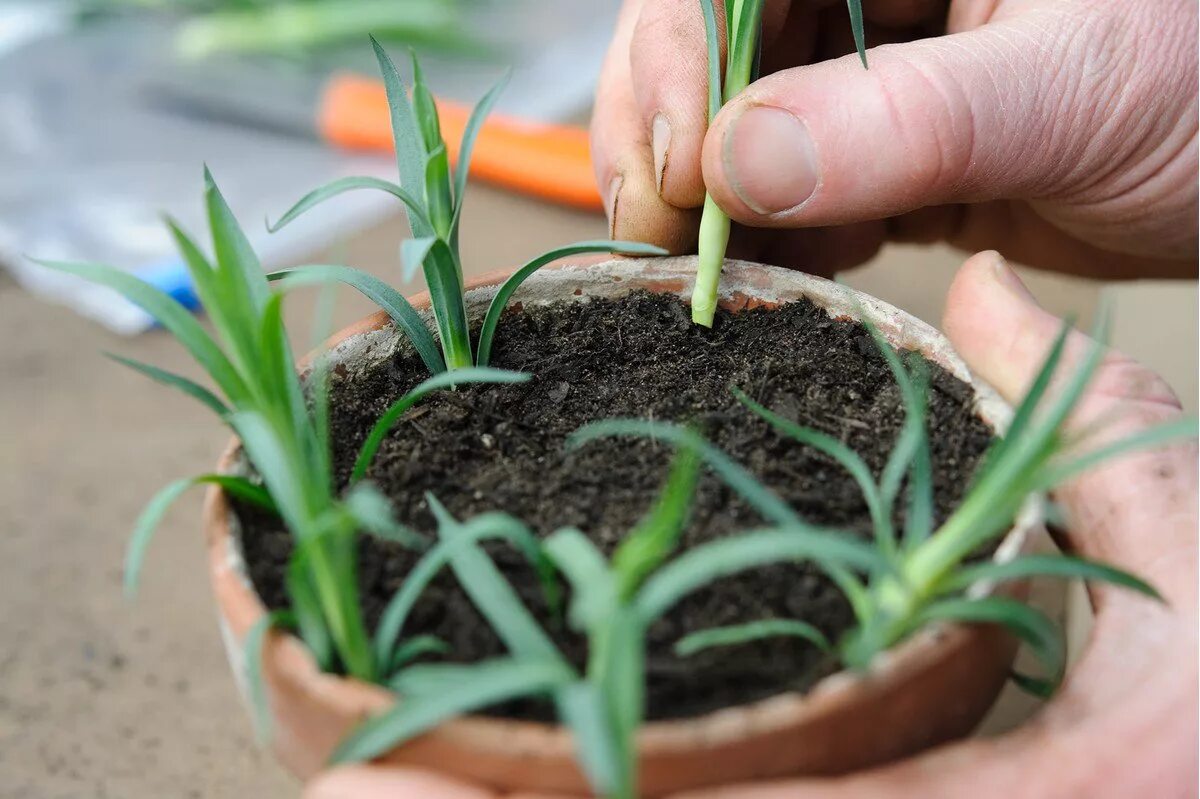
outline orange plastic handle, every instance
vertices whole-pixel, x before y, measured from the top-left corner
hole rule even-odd
[[[470,166],[469,176],[557,203],[590,210],[602,210],[602,205],[591,164],[587,132],[580,128],[531,122],[493,114],[484,123],[477,139]],[[383,83],[355,75],[335,75],[326,87],[318,111],[318,131],[324,139],[340,147],[358,150],[392,151],[393,147],[389,108]],[[471,110],[459,104],[438,99],[439,119],[451,162],[456,164],[461,137]]]

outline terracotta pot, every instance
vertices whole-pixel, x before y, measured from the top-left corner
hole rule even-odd
[[[836,673],[804,695],[786,694],[692,719],[647,723],[638,735],[641,795],[647,797],[730,782],[799,775],[837,774],[885,762],[970,733],[993,703],[1006,678],[1016,643],[996,628],[947,626],[926,630],[883,656],[867,674]],[[500,789],[588,794],[587,782],[575,764],[569,731],[551,724],[465,716],[388,753],[384,761],[418,765]],[[272,634],[263,655],[273,720],[273,747],[285,766],[304,779],[319,771],[341,737],[364,717],[388,707],[395,697],[382,688],[319,672],[303,645],[289,634]],[[1007,424],[1009,410],[990,388],[974,379],[943,337],[930,326],[882,302],[829,281],[777,268],[731,261],[722,278],[722,305],[733,310],[776,305],[806,296],[838,317],[858,317],[855,300],[895,345],[916,349],[974,387],[980,416],[999,431]],[[556,267],[536,273],[514,298],[523,305],[621,296],[639,288],[688,296],[695,267],[694,257]],[[224,493],[215,488],[208,493],[204,521],[223,636],[233,670],[245,695],[243,639],[265,610],[247,578],[236,525]],[[352,367],[389,358],[399,335],[382,312],[344,330],[333,339],[335,360]],[[1006,560],[1022,550],[1039,523],[1039,508],[1031,502],[995,555]],[[484,308],[505,271],[472,280],[467,296],[471,309]],[[235,465],[236,441],[217,466],[223,472]],[[428,308],[427,294],[412,299],[418,309]]]

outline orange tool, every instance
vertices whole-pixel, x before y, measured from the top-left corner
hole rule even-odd
[[[591,165],[587,132],[578,127],[539,123],[493,114],[485,122],[480,131],[470,165],[470,176],[553,202],[589,210],[601,210],[602,204]],[[323,87],[318,109],[317,130],[324,140],[349,150],[393,150],[390,116],[385,90],[381,82],[350,74],[338,74]],[[439,119],[451,162],[456,164],[461,137],[471,110],[463,105],[438,98]]]

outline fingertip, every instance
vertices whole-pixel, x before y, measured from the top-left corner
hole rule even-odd
[[[339,767],[321,774],[307,785],[303,795],[304,799],[387,799],[410,796],[432,799],[495,799],[492,795],[480,789],[450,780],[434,773],[413,769],[373,765],[354,765]]]

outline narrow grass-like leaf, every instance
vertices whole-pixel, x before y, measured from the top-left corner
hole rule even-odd
[[[617,591],[622,600],[628,599],[641,584],[645,577],[659,567],[675,548],[690,511],[700,468],[700,457],[694,449],[683,447],[677,453],[667,480],[652,510],[619,544],[612,557],[612,569],[617,582]]]
[[[846,0],[850,17],[853,39],[863,67],[868,68],[865,39],[864,23],[861,5],[861,0]]]
[[[791,507],[757,480],[752,474],[693,430],[669,423],[650,420],[621,418],[604,420],[587,424],[577,430],[568,437],[566,446],[574,448],[597,439],[618,436],[632,436],[667,442],[679,447],[689,447],[695,449],[715,473],[767,520],[774,523],[793,525],[803,524]]]
[[[1001,563],[987,562],[968,565],[957,571],[941,585],[941,591],[947,593],[961,592],[980,580],[1002,582],[1040,576],[1049,576],[1107,583],[1129,589],[1161,602],[1163,598],[1155,588],[1143,580],[1125,571],[1109,565],[1080,557],[1055,554],[1032,554]]]
[[[708,100],[708,107],[707,118],[710,124],[716,117],[722,107],[722,91],[721,80],[722,72],[720,60],[720,33],[717,26],[713,2],[722,2],[728,10],[729,4],[724,0],[699,0],[704,18],[707,60],[708,88],[707,94]]]
[[[392,60],[377,40],[371,36],[371,43],[380,67],[389,105],[396,158],[402,186],[410,192],[423,185],[426,155],[422,143],[422,137],[406,89]],[[410,225],[415,236],[429,235],[433,230],[422,219],[409,217]]]
[[[260,262],[243,230],[237,221],[206,165],[204,170],[206,206],[212,235],[215,259],[219,270],[225,273],[225,278],[235,282],[241,287],[246,309],[246,318],[252,318],[264,308],[270,296],[269,288]]]
[[[870,572],[879,571],[884,565],[881,556],[870,546],[848,535],[804,525],[791,524],[772,530],[753,532],[714,541],[689,550],[670,562],[649,578],[635,599],[642,619],[646,624],[658,618],[686,595],[720,578],[774,563],[802,561],[812,561],[822,566],[830,565]]]
[[[230,417],[230,423],[241,440],[250,460],[261,475],[281,514],[291,529],[298,534],[311,529],[308,514],[310,510],[309,499],[305,487],[298,478],[292,453],[287,450],[282,439],[261,412],[247,410],[234,412]]]
[[[322,671],[331,671],[337,667],[332,637],[320,601],[313,584],[309,555],[315,545],[312,537],[296,542],[285,575],[285,585],[299,634]]]
[[[545,540],[545,549],[560,571],[567,577],[572,589],[572,599],[569,612],[569,621],[574,629],[584,632],[594,629],[611,617],[618,603],[617,587],[611,570],[603,555],[596,546],[586,535],[576,528],[563,528],[556,531]]]
[[[235,403],[247,395],[246,386],[224,354],[188,309],[164,292],[121,270],[101,264],[77,263],[37,260],[38,264],[59,271],[75,275],[91,282],[113,289],[144,309],[175,337],[207,372],[230,401]]]
[[[444,143],[439,143],[436,148],[432,148],[427,159],[425,171],[426,201],[430,220],[438,237],[449,242],[453,218],[453,202],[449,161]]]
[[[378,419],[366,438],[357,458],[350,479],[353,484],[364,477],[380,446],[397,421],[414,405],[423,398],[434,391],[475,383],[513,384],[526,382],[531,378],[531,374],[491,368],[473,367],[439,373],[421,383],[392,404]]]
[[[289,627],[293,622],[293,615],[287,611],[277,610],[265,614],[257,620],[248,632],[243,642],[243,649],[245,656],[245,674],[256,736],[259,742],[263,744],[269,742],[271,735],[271,722],[269,702],[262,666],[264,646],[268,632],[275,627]]]
[[[282,318],[282,293],[275,293],[268,300],[261,312],[258,337],[259,347],[257,368],[258,380],[266,397],[271,398],[262,403],[263,409],[274,405],[274,409],[288,413],[292,436],[299,440],[310,427],[308,411],[301,384],[296,372],[295,361]],[[295,463],[298,469],[307,464]]]
[[[384,310],[408,338],[431,373],[436,374],[444,372],[446,368],[440,349],[421,317],[398,291],[371,274],[348,267],[332,265],[306,265],[272,272],[267,277],[272,280],[299,278],[317,283],[337,281],[353,287]]]
[[[358,483],[352,487],[343,500],[345,507],[358,525],[377,537],[414,549],[424,548],[428,543],[424,538],[396,520],[391,503],[379,490],[369,483]]]
[[[538,540],[526,526],[510,516],[492,513],[479,516],[462,525],[458,534],[446,537],[429,550],[409,573],[382,613],[375,635],[374,647],[377,660],[382,663],[391,661],[409,614],[429,584],[458,551],[486,540],[506,540],[515,546],[526,558],[538,573],[543,585],[548,605],[556,609],[561,599],[552,563]]]
[[[553,660],[527,660],[501,659],[478,664],[469,671],[469,675],[452,689],[430,694],[408,695],[389,710],[363,723],[338,746],[331,759],[331,765],[371,759],[455,716],[515,698],[547,693],[571,681],[573,674],[560,663]]]
[[[600,240],[582,242],[554,249],[531,260],[515,272],[498,288],[486,314],[480,329],[476,363],[480,366],[488,365],[495,332],[502,314],[513,294],[526,279],[540,268],[558,259],[584,253],[601,252],[620,252],[633,255],[654,256],[666,255],[667,251],[653,245],[624,241]]]
[[[113,353],[105,352],[105,356],[144,375],[157,382],[176,389],[204,404],[220,418],[226,417],[230,411],[228,407],[208,389],[187,378],[151,365]]]
[[[784,434],[818,450],[836,461],[857,483],[862,493],[874,526],[878,528],[890,523],[880,499],[879,492],[870,469],[856,452],[838,439],[809,427],[801,425],[770,410],[753,400],[740,388],[732,387],[731,391],[739,402]]]
[[[932,534],[934,522],[934,504],[931,455],[928,435],[922,435],[912,459],[908,487],[909,503],[904,525],[904,544],[909,547],[917,545],[926,540]]]
[[[489,557],[472,542],[466,541],[463,546],[455,547],[450,558],[452,569],[475,606],[486,619],[509,649],[518,657],[544,661],[557,661],[565,663],[554,644],[542,629]],[[427,494],[427,500],[439,523],[438,533],[444,540],[451,541],[464,534],[463,525],[455,520],[434,496]]]
[[[420,635],[404,641],[395,650],[387,669],[388,674],[392,674],[422,656],[446,654],[452,650],[444,640],[432,635]]]
[[[825,635],[816,627],[803,621],[786,619],[768,619],[702,630],[690,634],[679,640],[674,646],[674,653],[681,657],[687,657],[709,648],[733,646],[772,637],[792,637],[804,639],[824,651],[830,650],[831,646]]]
[[[411,280],[423,266],[430,250],[438,240],[434,235],[426,237],[405,239],[401,244],[400,251],[402,270],[402,279],[407,282]]]
[[[607,638],[604,662],[599,674],[589,666],[588,681],[599,680],[608,702],[622,767],[616,797],[636,797],[637,769],[636,734],[643,718],[645,681],[644,646],[645,629],[636,610],[628,605],[622,604],[616,610],[607,626]]]
[[[208,474],[177,480],[162,488],[149,502],[135,523],[134,530],[127,545],[124,568],[124,591],[129,598],[136,596],[141,571],[147,549],[165,514],[178,498],[188,490],[198,485],[209,484],[217,485],[230,494],[265,510],[273,511],[275,507],[270,495],[262,488],[241,477],[231,475]]]
[[[305,212],[329,199],[350,191],[368,189],[383,191],[397,198],[403,202],[411,220],[415,218],[417,225],[432,229],[432,225],[427,216],[422,202],[408,190],[393,182],[373,177],[361,176],[339,178],[307,193],[290,208],[273,224],[267,223],[268,232],[274,233],[283,228]]]
[[[1033,381],[1016,409],[1005,433],[988,448],[976,473],[974,481],[978,482],[1006,452],[1012,442],[1022,440],[1026,430],[1032,422],[1035,412],[1051,383],[1062,357],[1068,337],[1073,327],[1073,321],[1067,317],[1063,322],[1055,339]]]
[[[617,796],[625,765],[623,761],[622,746],[618,740],[609,715],[604,696],[596,685],[586,682],[578,682],[569,685],[561,691],[559,707],[563,723],[570,728],[574,740],[576,756],[588,777],[594,791],[600,796]]]
[[[454,212],[450,236],[451,247],[458,255],[458,237],[469,173],[469,168],[477,138],[484,122],[511,78],[512,72],[510,68],[475,105],[464,129],[459,148],[457,161],[454,171]]]
[[[1195,439],[1200,433],[1200,424],[1195,417],[1186,417],[1159,424],[1106,445],[1048,466],[1039,477],[1037,488],[1041,490],[1050,490],[1088,470],[1130,452],[1152,449],[1179,441]]]
[[[1063,676],[1066,652],[1062,635],[1053,622],[1042,613],[1016,600],[1000,597],[988,597],[979,599],[946,599],[928,606],[917,615],[914,621],[916,628],[935,621],[950,621],[968,623],[992,623],[1001,625],[1029,645],[1048,673],[1050,686],[1056,688]]]
[[[456,257],[446,242],[438,238],[432,245],[424,261],[424,273],[447,367],[452,370],[465,368],[473,365],[462,279],[461,268]]]

